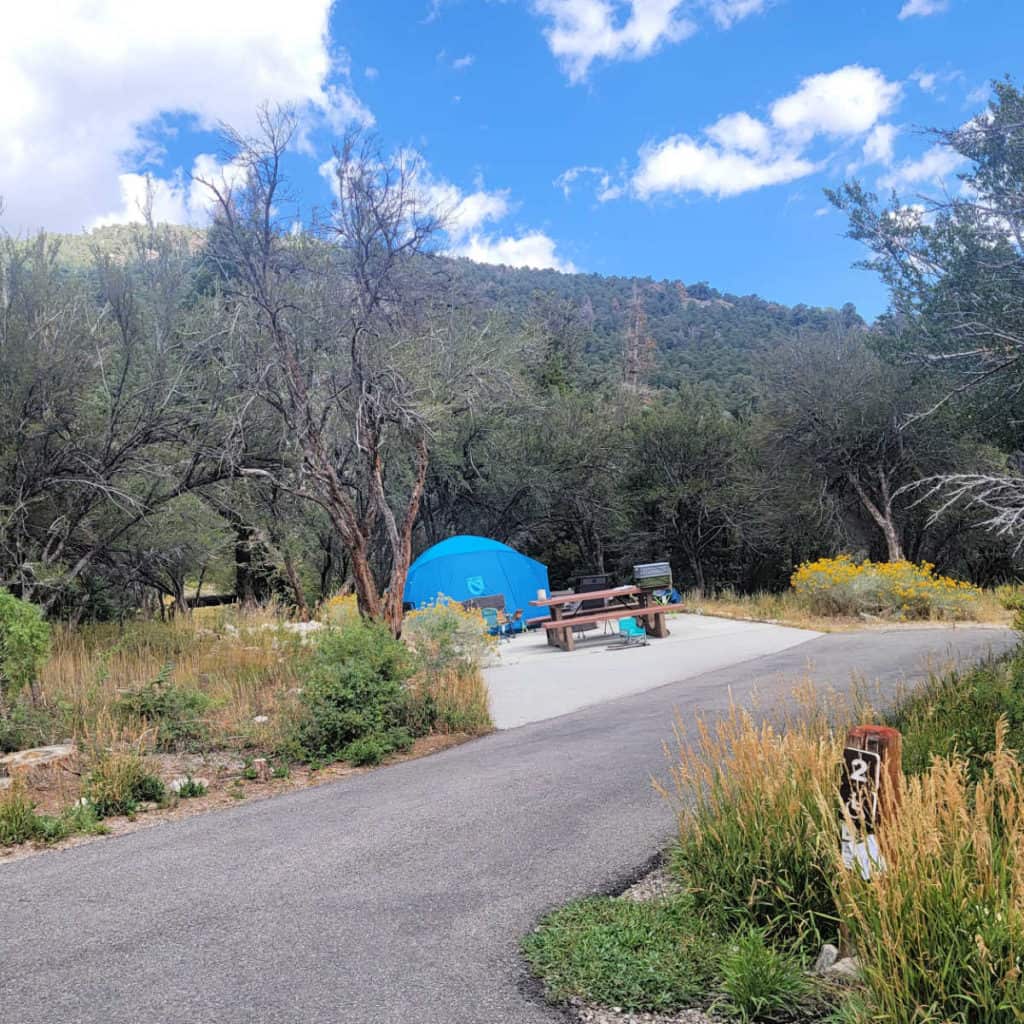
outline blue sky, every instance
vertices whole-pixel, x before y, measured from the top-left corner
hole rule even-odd
[[[159,218],[202,223],[207,210],[189,175],[224,172],[214,129],[220,119],[248,128],[259,101],[295,103],[303,113],[304,141],[288,168],[306,207],[330,200],[322,167],[338,134],[353,120],[372,126],[386,147],[419,153],[424,190],[453,211],[450,249],[473,258],[601,273],[676,278],[786,302],[838,305],[851,300],[869,317],[884,308],[884,290],[870,274],[850,268],[860,254],[821,190],[855,174],[876,190],[896,186],[904,198],[955,186],[955,161],[916,130],[922,126],[952,126],[983,110],[990,78],[1019,73],[1024,31],[1022,0],[631,0],[377,0],[293,0],[288,5],[261,0],[182,0],[173,8],[115,0],[20,5],[0,45],[0,186],[7,230],[69,230],[137,218],[147,180]]]

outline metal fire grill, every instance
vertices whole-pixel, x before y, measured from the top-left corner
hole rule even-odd
[[[657,562],[637,565],[634,566],[634,580],[636,585],[642,589],[649,590],[670,589],[672,585],[672,573],[670,564],[666,562]]]

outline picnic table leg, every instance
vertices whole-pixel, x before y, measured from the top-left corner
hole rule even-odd
[[[560,646],[557,634],[562,631],[552,629],[547,631],[547,641],[548,645],[555,645]],[[562,617],[562,607],[559,605],[553,605],[549,607],[552,621],[559,621]]]
[[[568,652],[574,651],[575,647],[575,640],[572,626],[568,625],[562,632],[564,636],[563,648]]]
[[[669,636],[669,632],[666,622],[666,617],[664,613],[658,613],[641,620],[648,635],[657,638],[665,638]],[[643,609],[654,608],[650,591],[643,591],[640,596],[640,602]]]

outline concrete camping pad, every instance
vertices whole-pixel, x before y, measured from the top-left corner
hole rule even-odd
[[[491,698],[491,714],[497,728],[506,729],[563,715],[577,709],[634,694],[790,648],[822,635],[816,632],[775,625],[696,615],[678,615],[669,617],[670,637],[651,640],[647,646],[621,649],[611,647],[618,638],[614,633],[605,634],[600,626],[584,635],[573,653],[547,645],[544,630],[531,631],[499,646],[499,662],[485,671]]]

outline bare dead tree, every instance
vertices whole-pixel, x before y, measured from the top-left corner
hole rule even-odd
[[[332,164],[335,199],[329,212],[296,232],[282,167],[297,125],[289,110],[263,111],[258,135],[250,138],[227,129],[233,166],[244,169],[244,182],[205,181],[217,207],[208,250],[237,309],[238,368],[243,387],[276,415],[282,434],[282,470],[240,466],[242,474],[259,474],[325,510],[343,546],[361,611],[401,630],[403,593],[428,466],[432,416],[479,397],[486,361],[452,358],[450,325],[436,319],[424,267],[443,224],[426,201],[418,161],[409,155],[385,156],[372,138],[353,131],[336,148]],[[382,566],[375,573],[374,544],[383,550]]]

